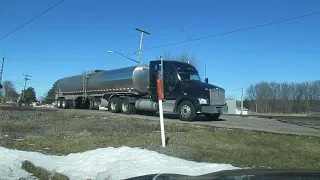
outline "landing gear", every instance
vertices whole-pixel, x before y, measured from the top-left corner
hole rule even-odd
[[[97,101],[99,100],[93,99],[91,100],[90,101],[90,105],[89,109],[94,110],[99,110],[99,105],[101,104]]]

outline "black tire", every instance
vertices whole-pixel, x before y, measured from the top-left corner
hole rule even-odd
[[[81,109],[81,104],[82,106],[81,102],[78,101],[80,100],[73,100],[72,103],[72,107],[75,109]]]
[[[57,100],[57,108],[62,108],[62,99],[60,98],[58,99]]]
[[[182,102],[181,102],[178,108],[178,115],[180,120],[183,121],[193,121],[195,119],[196,115],[195,107],[194,106],[190,101],[186,100]]]
[[[220,113],[215,113],[213,114],[206,114],[204,115],[206,120],[209,121],[215,121],[219,119],[220,115]]]
[[[121,106],[121,112],[124,114],[135,114],[136,110],[135,105],[131,103],[130,103],[128,99],[122,99]]]
[[[87,98],[83,104],[82,103],[82,108],[85,109],[89,109],[90,107],[90,102]]]
[[[69,107],[69,101],[64,98],[61,100],[61,108],[66,109],[70,108]]]
[[[109,107],[108,109],[113,113],[119,113],[121,110],[121,99],[117,97],[112,97],[110,100]]]

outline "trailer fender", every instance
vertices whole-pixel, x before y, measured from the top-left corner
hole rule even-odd
[[[103,107],[108,107],[109,103],[109,101],[103,98],[101,98],[100,106]]]
[[[120,96],[119,98],[123,99],[127,99],[128,100],[130,104],[134,104],[135,103],[137,99],[135,97],[127,96]]]

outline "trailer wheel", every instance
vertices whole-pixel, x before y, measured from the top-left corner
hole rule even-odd
[[[61,108],[66,109],[70,108],[69,107],[69,103],[67,99],[63,98],[61,101]]]
[[[120,109],[121,105],[121,99],[117,97],[113,97],[110,99],[110,103],[109,108],[112,113],[119,113],[121,108]]]
[[[178,115],[180,120],[185,121],[193,121],[195,119],[196,115],[195,109],[193,104],[190,101],[186,100],[182,102],[181,102],[178,108]]]
[[[124,114],[135,114],[135,105],[130,103],[128,99],[122,99],[121,108],[121,112]]]
[[[216,113],[212,114],[206,114],[204,115],[206,120],[209,121],[213,121],[218,120],[219,116],[220,118],[220,113]]]
[[[58,99],[57,100],[57,108],[62,108],[62,99],[60,98]]]

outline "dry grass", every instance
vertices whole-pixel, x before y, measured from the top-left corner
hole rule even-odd
[[[237,130],[173,123],[166,122],[166,136],[170,138],[167,148],[161,148],[160,131],[160,127],[157,121],[142,120],[131,118],[112,116],[101,117],[79,116],[73,113],[62,114],[58,112],[44,112],[30,111],[26,112],[0,111],[1,120],[0,121],[0,145],[9,148],[16,148],[21,150],[38,151],[48,154],[54,154],[63,155],[75,152],[80,152],[110,146],[117,147],[124,146],[145,148],[169,155],[195,161],[202,162],[229,163],[235,166],[263,168],[269,167],[274,168],[313,168],[320,169],[320,138],[316,137],[285,135],[241,130]]]
[[[47,179],[54,180],[68,180],[70,179],[66,176],[62,174],[54,172],[54,173],[48,171],[40,167],[35,166],[35,165],[28,161],[24,161],[21,168],[37,177],[38,180],[49,180]]]

